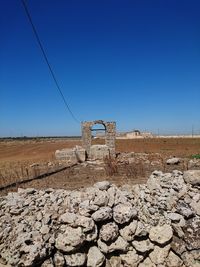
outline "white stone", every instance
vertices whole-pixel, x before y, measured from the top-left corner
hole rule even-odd
[[[142,257],[138,255],[134,249],[131,251],[129,251],[125,254],[121,254],[120,257],[122,261],[123,265],[123,266],[130,267],[135,267],[133,266],[137,267]]]
[[[101,208],[92,214],[92,218],[96,221],[99,222],[97,221],[102,221],[107,220],[112,218],[112,209],[109,207],[101,207]]]
[[[100,228],[99,236],[101,240],[106,242],[114,240],[118,235],[118,226],[115,222],[112,222],[102,225],[101,230]]]
[[[86,254],[84,253],[75,253],[73,254],[65,255],[64,258],[65,256],[66,265],[72,267],[84,266],[84,265],[86,261]]]
[[[167,266],[170,267],[181,267],[183,263],[183,262],[174,252],[170,251],[168,256],[166,260]]]
[[[153,250],[154,246],[155,245],[151,243],[149,239],[145,240],[139,241],[134,240],[132,243],[133,247],[138,251],[143,253],[148,251]]]
[[[150,258],[152,262],[158,265],[159,264],[163,264],[167,257],[169,253],[170,247],[170,245],[168,245],[164,247],[155,246],[153,251],[149,254],[149,258]]]
[[[199,185],[200,183],[200,170],[187,170],[189,171],[185,171],[183,174],[183,179],[184,179],[186,183],[190,183],[192,185]]]
[[[69,226],[65,229],[67,230],[63,233],[59,233],[55,241],[55,247],[59,250],[66,252],[74,251],[76,247],[78,247],[84,242],[85,238],[85,237],[82,231],[81,227],[75,228]]]
[[[137,213],[137,211],[131,206],[133,205],[123,204],[117,204],[113,209],[113,218],[117,223],[122,224],[129,222],[132,218],[136,217]]]
[[[151,241],[155,242],[162,245],[166,243],[172,238],[173,234],[172,227],[169,225],[165,224],[161,226],[158,225],[154,227],[151,228],[149,233],[149,237]]]
[[[89,158],[92,160],[101,160],[107,157],[109,157],[110,151],[108,146],[106,145],[92,145],[90,148],[89,154]]]
[[[65,260],[63,254],[62,254],[58,252],[56,252],[54,256],[53,260],[55,267],[64,267],[65,263]]]
[[[137,228],[137,221],[135,220],[133,221],[128,225],[124,227],[119,230],[120,231],[120,235],[126,240],[128,241],[132,241],[134,239],[134,235]]]
[[[105,260],[105,257],[101,251],[100,251],[98,247],[94,246],[92,248],[91,246],[88,252],[87,259],[87,266],[90,267],[98,267],[102,266]]]
[[[149,257],[147,257],[143,262],[138,265],[138,267],[156,267],[156,265],[151,261]]]
[[[108,181],[102,181],[95,183],[94,186],[95,187],[99,189],[100,190],[108,190],[110,186],[110,182]]]
[[[165,162],[169,165],[176,165],[180,163],[180,159],[175,157],[169,159]]]

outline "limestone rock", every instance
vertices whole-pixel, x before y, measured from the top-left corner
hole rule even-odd
[[[143,262],[138,265],[138,267],[156,267],[156,266],[151,260],[148,256]]]
[[[152,262],[158,265],[159,264],[163,264],[169,253],[170,247],[170,245],[168,245],[164,247],[155,246],[153,251],[149,254],[149,258],[150,258]]]
[[[85,149],[79,146],[74,147],[76,148],[69,148],[58,150],[56,150],[55,155],[56,159],[61,160],[63,160],[68,161],[73,163],[84,162],[86,158],[86,153]]]
[[[189,250],[195,250],[200,249],[200,218],[197,217],[189,220],[188,219],[186,226],[184,230],[185,236],[184,234],[184,239],[186,244],[186,248]]]
[[[165,224],[162,226],[158,226],[160,225],[151,228],[149,233],[149,237],[151,241],[155,242],[162,245],[168,242],[172,238],[173,234],[172,227],[169,225]]]
[[[111,241],[113,241],[118,235],[118,225],[115,223],[114,222],[110,222],[110,223],[105,224],[101,227],[100,231],[99,236],[101,240],[106,242]]]
[[[101,251],[100,251],[98,247],[94,246],[92,248],[91,246],[88,252],[87,259],[87,266],[90,267],[98,267],[102,266],[105,260],[105,257]]]
[[[98,188],[100,190],[108,190],[110,186],[110,182],[108,181],[100,181],[102,182],[98,182],[94,184],[94,187]]]
[[[108,146],[106,145],[92,145],[90,148],[89,154],[89,158],[92,160],[105,159],[103,158],[109,157],[109,153],[110,151]]]
[[[71,212],[67,212],[63,214],[59,217],[59,220],[61,223],[74,224],[77,219],[77,215],[74,213]]]
[[[121,267],[122,266],[121,263],[121,258],[116,256],[112,256],[109,261],[109,265],[111,265],[108,267]]]
[[[180,163],[180,159],[175,157],[169,159],[165,162],[169,165],[178,165]]]
[[[183,175],[183,179],[184,179],[186,183],[188,183],[192,185],[199,185],[200,183],[200,170],[187,170],[189,171],[185,171]]]
[[[47,259],[42,263],[41,267],[54,267],[54,265],[52,259]]]
[[[73,267],[80,266],[84,266],[84,265],[86,261],[86,254],[84,253],[75,253],[73,254],[65,255],[65,257],[64,255],[67,266]]]
[[[101,208],[92,214],[92,219],[93,217],[94,221],[104,221],[112,218],[112,209],[109,207],[101,207]]]
[[[55,267],[64,267],[65,263],[65,260],[63,254],[62,254],[58,252],[56,252],[54,256],[53,260]]]
[[[181,239],[174,235],[171,243],[171,247],[173,250],[177,255],[181,255],[182,253],[186,251],[186,245],[183,239]]]
[[[125,204],[117,204],[113,209],[113,218],[117,223],[122,224],[129,222],[131,219],[137,216],[137,212],[131,205]]]
[[[119,230],[120,234],[124,239],[128,241],[132,241],[134,238],[135,230],[136,232],[138,222],[135,220],[133,221],[128,225],[124,227]]]
[[[65,252],[69,252],[73,251],[77,248],[82,245],[85,239],[85,237],[82,231],[81,227],[75,228],[68,226],[65,231],[64,233],[59,233],[55,241],[55,245],[58,250]]]
[[[139,262],[141,261],[142,257],[138,255],[136,251],[134,249],[130,251],[129,251],[125,254],[121,254],[120,257],[122,261],[123,265],[123,266],[130,267],[135,267],[133,266],[137,267]]]
[[[120,235],[115,241],[116,242],[114,242],[109,245],[104,242],[103,242],[99,239],[97,242],[99,248],[102,252],[106,254],[109,253],[110,253],[114,251],[118,251],[127,252],[127,251],[129,247],[129,243],[122,238]]]
[[[135,239],[132,243],[132,244],[136,250],[143,253],[148,251],[153,250],[154,246],[155,245],[151,243],[149,239],[145,239],[147,240],[136,241]]]
[[[170,267],[178,267],[182,266],[183,262],[174,252],[170,251],[168,256],[166,260],[167,266]]]

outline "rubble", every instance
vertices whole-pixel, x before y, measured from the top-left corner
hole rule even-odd
[[[72,191],[61,189],[55,189],[37,190],[32,188],[24,189],[18,189],[18,192],[11,192],[0,198],[0,267],[29,267],[33,266],[50,267],[78,266],[101,267],[120,266],[131,267],[159,267],[163,266],[170,267],[195,267],[200,265],[200,197],[199,170],[193,170],[184,172],[176,171],[169,173],[164,173],[155,170],[150,176],[146,184],[118,187],[106,181],[97,183],[92,187]]]

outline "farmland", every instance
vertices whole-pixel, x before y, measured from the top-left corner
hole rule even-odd
[[[97,166],[93,164],[82,165],[67,169],[60,172],[36,181],[32,181],[22,186],[41,187],[53,187],[76,188],[89,185],[98,180],[109,179],[117,184],[120,184],[125,181],[128,183],[138,183],[145,182],[145,178],[153,169],[167,170],[164,163],[167,158],[175,156],[180,157],[187,161],[195,154],[200,154],[200,138],[153,138],[149,139],[116,139],[116,151],[119,159],[111,163],[107,162],[102,165],[98,163]],[[0,187],[6,185],[21,181],[24,177],[28,178],[40,175],[42,173],[46,173],[68,166],[63,162],[55,161],[55,150],[65,148],[71,148],[77,145],[81,145],[81,139],[67,139],[43,139],[21,140],[1,140],[0,145]],[[119,160],[124,153],[135,152],[135,158],[133,162],[127,166],[118,162],[130,160]],[[105,140],[99,139],[94,139],[93,144],[103,144]],[[188,167],[182,164],[179,168],[183,170]],[[149,160],[153,164],[150,166],[145,165]]]

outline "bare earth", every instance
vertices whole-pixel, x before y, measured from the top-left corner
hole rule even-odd
[[[118,156],[116,160],[112,162],[104,162],[103,164],[85,163],[67,169],[47,177],[29,182],[25,184],[21,184],[20,187],[30,187],[43,188],[48,187],[59,188],[59,187],[71,189],[78,188],[84,186],[92,185],[96,181],[108,179],[117,184],[132,183],[141,183],[145,182],[148,174],[155,169],[167,171],[171,171],[170,167],[164,164],[165,160],[170,157],[175,156],[185,159],[179,166],[175,166],[176,169],[183,170],[187,168],[185,160],[189,160],[192,154],[200,154],[200,138],[153,138],[151,139],[128,139],[116,140],[116,149]],[[81,145],[81,140],[59,139],[40,139],[38,140],[16,141],[0,141],[0,187],[22,180],[25,177],[31,177],[35,175],[41,174],[41,169],[47,172],[57,168],[66,167],[65,163],[56,162],[54,154],[57,149],[67,148],[71,148],[77,145]],[[131,160],[123,157],[123,152],[136,152]],[[96,139],[92,143],[104,143],[104,140]],[[40,166],[39,171],[37,166],[33,168],[29,167],[34,163]],[[7,190],[16,190],[18,185]]]

